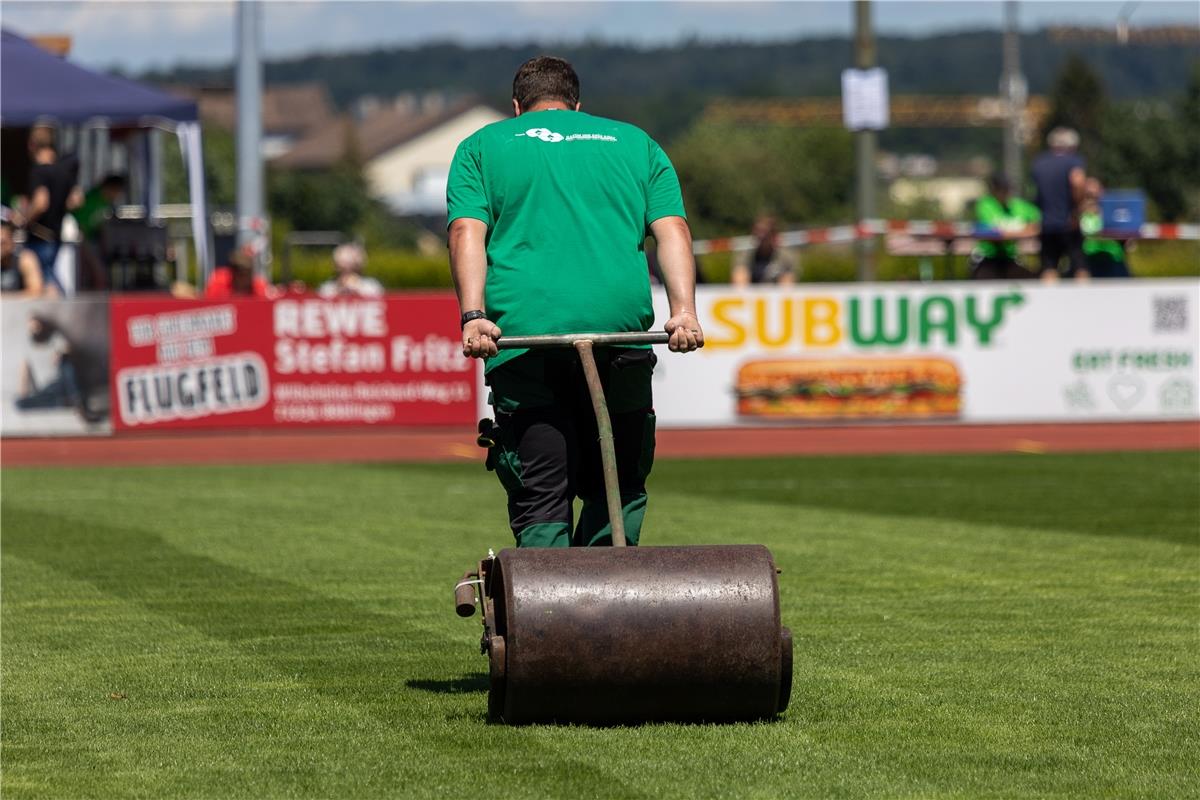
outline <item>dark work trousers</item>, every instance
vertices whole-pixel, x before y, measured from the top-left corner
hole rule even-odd
[[[1041,274],[1050,271],[1059,272],[1059,263],[1065,255],[1068,260],[1067,277],[1073,277],[1082,269],[1086,268],[1083,250],[1083,237],[1079,230],[1072,231],[1052,232],[1043,231],[1040,235],[1040,262]]]
[[[519,548],[612,545],[596,420],[579,359],[573,348],[528,352],[493,369],[488,375],[496,418],[495,444],[489,455],[489,468],[494,468],[507,493],[510,523]],[[598,348],[595,355],[612,422],[620,491],[627,544],[637,545],[647,502],[645,482],[653,463],[655,431],[651,384],[655,355],[648,349]],[[573,504],[577,496],[582,502],[577,524],[574,519]]]

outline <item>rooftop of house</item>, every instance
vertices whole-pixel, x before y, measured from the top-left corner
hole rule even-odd
[[[323,126],[295,144],[289,151],[273,162],[280,166],[298,169],[315,169],[328,168],[347,156],[347,147],[357,147],[357,158],[369,160],[444,124],[482,104],[477,98],[467,97],[451,102],[417,109],[399,104],[378,109],[358,122],[350,115],[339,116],[332,124]]]

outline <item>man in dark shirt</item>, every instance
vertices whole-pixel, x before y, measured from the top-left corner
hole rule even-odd
[[[33,162],[30,175],[29,202],[25,215],[28,238],[25,246],[35,253],[39,259],[46,284],[62,292],[62,287],[53,270],[61,242],[61,228],[65,214],[82,203],[82,193],[76,185],[77,162],[72,159],[60,160],[54,143],[53,129],[39,125],[31,130],[29,147]]]
[[[1042,279],[1055,281],[1059,274],[1059,263],[1065,255],[1068,259],[1068,275],[1081,279],[1089,277],[1082,248],[1083,239],[1079,226],[1079,207],[1083,197],[1086,180],[1085,161],[1077,152],[1080,137],[1074,130],[1057,126],[1047,136],[1048,151],[1041,154],[1034,160],[1032,167],[1033,180],[1036,188],[1036,203],[1042,214],[1040,241],[1041,250],[1040,261]]]
[[[736,286],[745,286],[752,283],[790,285],[795,281],[795,263],[791,256],[779,247],[779,233],[776,218],[768,215],[760,215],[755,221],[752,231],[756,244],[753,250],[741,252],[735,255],[733,268],[731,274],[731,283]]]

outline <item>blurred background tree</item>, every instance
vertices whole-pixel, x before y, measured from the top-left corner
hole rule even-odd
[[[231,132],[216,126],[209,125],[204,127],[202,143],[207,201],[210,208],[234,206],[236,197],[236,151],[235,138]],[[172,203],[187,203],[189,195],[186,170],[181,156],[170,146],[166,146],[163,161],[163,181],[164,201]]]
[[[850,218],[854,180],[853,142],[850,133],[838,128],[748,127],[700,121],[668,149],[683,186],[688,215],[697,237],[747,231],[755,216],[761,212],[773,213],[786,225],[840,222]]]
[[[1065,63],[1051,94],[1051,109],[1039,134],[1038,148],[1044,145],[1045,134],[1057,124],[1075,128],[1081,136],[1081,152],[1087,160],[1088,171],[1109,188],[1141,188],[1148,196],[1150,217],[1167,221],[1178,221],[1200,217],[1200,108],[1200,60],[1193,63],[1186,92],[1173,99],[1145,99],[1107,103],[1104,85],[1097,74],[1079,56],[1073,56]]]
[[[1043,145],[1050,130],[1059,126],[1071,127],[1078,132],[1081,140],[1080,151],[1090,164],[1095,162],[1102,150],[1107,103],[1106,92],[1100,77],[1078,53],[1072,53],[1065,62],[1049,93],[1050,109],[1038,134],[1036,145],[1039,149]]]

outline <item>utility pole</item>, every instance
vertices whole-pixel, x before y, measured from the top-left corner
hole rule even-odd
[[[262,87],[263,77],[259,51],[261,24],[261,4],[256,0],[239,0],[237,8],[236,132],[238,247],[249,244],[253,248],[256,274],[262,274],[265,268],[264,258],[267,248],[263,193],[263,166],[261,156],[262,122]]]
[[[1012,191],[1018,195],[1022,194],[1023,179],[1022,148],[1024,142],[1023,117],[1027,99],[1027,84],[1020,68],[1019,37],[1016,0],[1006,0],[1004,7],[1004,32],[1003,37],[1001,91],[1004,98],[1006,115],[1003,150],[1004,172]]]
[[[1127,45],[1129,38],[1129,33],[1130,29],[1129,22],[1131,16],[1140,4],[1139,0],[1131,0],[1123,5],[1119,12],[1116,27],[1116,39],[1118,43],[1123,46]]]
[[[859,223],[876,217],[876,131],[861,128],[855,135],[857,164],[857,215]],[[876,50],[871,18],[871,5],[869,0],[855,0],[855,66],[859,69],[870,69],[876,65]],[[870,281],[876,278],[876,264],[875,241],[870,236],[856,239],[857,251],[857,276],[859,281]]]

